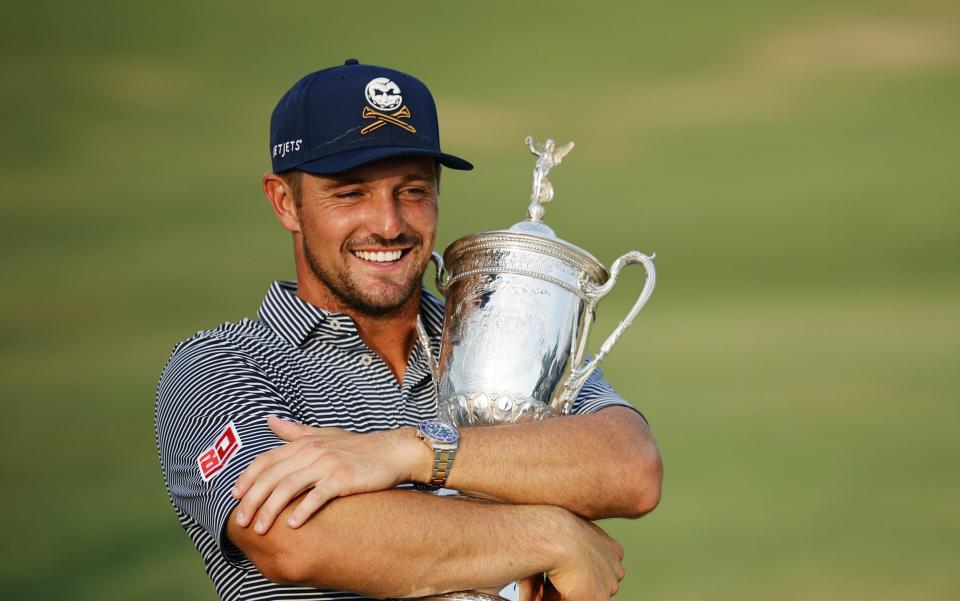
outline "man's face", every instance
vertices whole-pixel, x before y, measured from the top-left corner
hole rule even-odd
[[[374,162],[333,176],[303,175],[301,203],[298,210],[303,251],[327,308],[334,310],[352,309],[367,315],[386,315],[402,307],[414,297],[434,246],[438,209],[438,181],[434,159],[426,157],[402,157]]]

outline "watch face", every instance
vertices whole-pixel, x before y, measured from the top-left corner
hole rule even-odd
[[[459,434],[457,430],[448,424],[437,420],[426,420],[420,423],[420,430],[427,436],[432,439],[445,443],[451,443],[458,440]]]

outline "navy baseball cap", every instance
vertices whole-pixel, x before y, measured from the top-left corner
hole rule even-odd
[[[349,59],[342,65],[314,72],[302,78],[280,99],[271,117],[270,140],[273,172],[278,173],[295,168],[310,173],[321,175],[338,173],[375,160],[399,156],[428,156],[437,158],[442,165],[455,169],[470,170],[474,166],[465,159],[441,152],[436,108],[431,93],[421,81],[405,73],[378,66],[359,64],[356,59]]]

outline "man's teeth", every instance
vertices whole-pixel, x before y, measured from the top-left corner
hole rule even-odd
[[[402,250],[386,251],[378,251],[374,252],[362,251],[352,251],[358,258],[369,261],[378,262],[389,262],[398,260],[402,254]]]

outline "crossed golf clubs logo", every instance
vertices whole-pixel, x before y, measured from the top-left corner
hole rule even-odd
[[[362,114],[363,119],[376,119],[374,122],[367,125],[360,130],[361,135],[369,133],[379,128],[388,123],[395,125],[411,133],[416,133],[416,128],[401,119],[412,117],[408,107],[404,106],[397,111],[389,114],[376,111],[368,107],[364,107]]]

